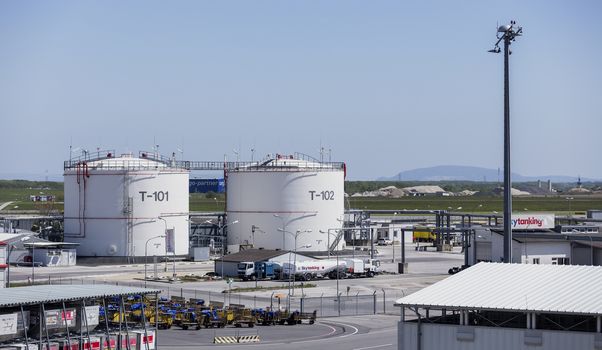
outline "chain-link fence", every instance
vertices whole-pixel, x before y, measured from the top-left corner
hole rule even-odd
[[[297,296],[293,295],[289,297],[286,293],[272,292],[270,296],[252,294],[216,292],[185,288],[177,285],[158,285],[154,284],[151,288],[160,290],[162,296],[169,298],[173,296],[185,298],[203,299],[207,303],[212,304],[231,305],[235,304],[250,308],[274,308],[296,310],[303,312],[312,312],[316,309],[317,317],[331,317],[376,314],[400,314],[400,308],[394,306],[395,300],[404,295],[403,291],[386,293],[384,290],[376,291],[370,294],[341,294],[337,297],[336,295],[322,295],[318,297]],[[109,284],[145,288],[145,281],[133,282],[115,282],[91,280],[80,278],[61,278],[52,280],[48,278],[47,284]]]

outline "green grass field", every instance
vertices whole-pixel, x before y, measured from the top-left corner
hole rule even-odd
[[[396,199],[380,198],[349,198],[349,203],[352,209],[411,210],[451,210],[456,211],[490,213],[494,211],[502,212],[502,197],[486,196],[459,196],[457,197],[405,197]],[[565,194],[545,197],[514,197],[513,202],[514,211],[536,211],[553,212],[561,214],[571,212],[581,212],[591,209],[602,209],[602,196],[571,195],[572,200],[567,200]],[[31,188],[14,188],[0,187],[0,204],[9,201],[14,201],[4,211],[37,210],[43,210],[41,203],[32,202],[28,199],[30,195],[48,194],[56,196],[56,202],[52,209],[62,211],[63,207],[62,203],[64,198],[62,189],[53,189],[47,190]],[[225,205],[225,199],[223,194],[190,194],[190,211],[204,211],[209,212],[224,211]]]
[[[431,210],[435,209],[468,212],[502,212],[503,201],[502,197],[496,197],[489,196],[485,197],[411,197],[395,199],[377,198],[351,198],[350,201],[351,208],[364,209],[397,210],[403,209],[408,210]],[[550,196],[548,197],[513,197],[513,207],[514,211],[538,211],[562,213],[581,211],[585,211],[589,209],[598,209],[602,208],[602,197],[584,196],[572,196],[573,200],[567,201],[564,196]]]

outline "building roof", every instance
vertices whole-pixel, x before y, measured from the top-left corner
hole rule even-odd
[[[54,242],[50,241],[37,237],[37,233],[31,232],[21,232],[16,234],[6,233],[0,233],[0,242],[4,242],[6,244],[11,246],[16,249],[35,248],[65,247],[73,247],[79,245],[79,243],[61,242]]]
[[[559,233],[555,231],[544,229],[546,230],[528,231],[517,231],[513,230],[512,239],[518,242],[526,242],[528,243],[540,241],[540,242],[561,241],[569,242],[584,241],[590,242],[591,241],[602,241],[602,233]],[[504,234],[503,230],[499,229],[491,229],[491,232],[496,233],[503,236]]]
[[[480,263],[459,273],[396,301],[396,305],[445,308],[450,309],[476,309],[506,311],[564,313],[577,314],[602,315],[602,298],[599,297],[602,284],[602,266],[594,266],[484,263]]]
[[[107,297],[160,293],[160,290],[124,286],[102,285],[39,285],[22,287],[6,288],[0,289],[0,307],[7,307],[23,305],[28,305],[44,303],[50,303]]]
[[[265,261],[273,258],[279,256],[284,255],[290,253],[287,251],[278,250],[258,249],[246,249],[235,253],[224,256],[223,261],[226,262],[254,262]],[[297,255],[305,255],[297,252]],[[222,259],[217,260],[221,261]]]

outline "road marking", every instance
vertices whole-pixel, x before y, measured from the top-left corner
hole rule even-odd
[[[359,348],[355,348],[352,350],[362,350],[378,348],[383,347],[391,346],[394,344],[382,344],[384,345],[380,345],[365,347]]]
[[[342,338],[354,335],[358,333],[359,331],[359,329],[349,324],[339,322],[331,321],[330,320],[327,322],[337,324],[349,327],[354,329],[353,333],[349,334],[346,334],[338,337],[338,338]]]

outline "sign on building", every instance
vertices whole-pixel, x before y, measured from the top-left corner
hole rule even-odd
[[[166,238],[165,236],[166,242],[166,252],[169,253],[174,253],[175,255],[175,229],[167,229],[166,232]]]
[[[513,213],[511,222],[513,230],[543,229],[550,229],[555,227],[555,214],[545,214]]]

